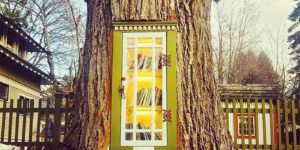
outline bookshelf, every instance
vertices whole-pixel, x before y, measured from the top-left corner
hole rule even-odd
[[[120,22],[114,23],[113,57],[112,84],[112,94],[111,133],[111,138],[110,149],[117,150],[126,150],[150,148],[157,150],[172,150],[177,149],[177,129],[176,106],[177,106],[176,91],[176,23],[168,23],[161,25],[153,23],[150,27],[146,22],[136,24],[132,22],[129,23]],[[170,109],[172,113],[170,121],[166,121],[166,116],[171,116],[165,112],[170,112]],[[166,65],[166,58],[170,56],[170,65]],[[147,30],[151,27],[156,30]],[[147,28],[142,27],[146,24]],[[139,30],[141,26],[143,30]]]
[[[123,34],[123,56],[122,77],[125,79],[122,83],[125,89],[124,93],[125,95],[122,101],[121,122],[121,145],[128,146],[137,146],[142,145],[155,146],[162,146],[166,145],[167,137],[167,126],[165,122],[163,122],[163,110],[166,109],[166,66],[162,66],[162,57],[166,52],[166,33],[162,32],[159,32],[154,34],[152,33],[129,33]]]

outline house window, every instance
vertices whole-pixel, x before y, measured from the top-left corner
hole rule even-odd
[[[8,100],[8,95],[9,89],[8,85],[5,84],[0,82],[0,100]]]
[[[20,96],[19,98],[20,104],[20,108],[22,108],[26,109],[30,108],[30,102],[31,100],[30,99],[23,96]],[[29,115],[28,109],[27,112],[23,111],[21,111],[21,114]]]
[[[238,129],[237,134],[237,138],[243,138],[242,135],[243,134],[244,134],[244,138],[255,138],[256,133],[255,132],[255,127],[256,129],[255,122],[255,114],[246,114],[240,115],[242,114],[237,114],[237,131]]]

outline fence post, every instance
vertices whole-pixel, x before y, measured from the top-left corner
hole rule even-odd
[[[63,93],[56,93],[55,96],[55,104],[54,121],[54,132],[53,139],[52,148],[55,150],[59,149],[60,140],[60,136],[61,120],[61,110],[62,102],[64,95]]]

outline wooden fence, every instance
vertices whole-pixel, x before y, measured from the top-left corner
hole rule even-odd
[[[67,130],[69,113],[69,109],[68,105],[70,100],[68,96],[66,97],[62,94],[55,94],[55,100],[54,107],[51,106],[49,101],[44,101],[40,99],[37,104],[32,100],[28,100],[21,98],[16,101],[10,100],[8,107],[8,102],[3,102],[3,108],[0,107],[0,114],[2,114],[2,118],[0,118],[1,133],[0,136],[0,143],[11,145],[19,146],[22,150],[27,148],[28,149],[61,149],[64,147],[62,141],[64,134]],[[52,129],[50,124],[52,122]],[[16,106],[13,105],[16,104]]]
[[[232,99],[226,99],[222,101],[222,105],[226,114],[228,128],[231,133],[234,143],[238,149],[265,149],[263,150],[270,149],[274,150],[277,149],[281,150],[284,149],[300,149],[300,105],[299,101],[291,100],[274,100],[242,99],[238,100]]]

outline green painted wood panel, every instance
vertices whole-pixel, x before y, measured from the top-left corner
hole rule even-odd
[[[114,32],[113,49],[113,60],[112,81],[112,93],[116,93],[112,95],[112,102],[111,129],[111,144],[110,149],[115,150],[130,150],[130,147],[122,147],[120,146],[121,140],[120,142],[121,136],[121,97],[118,91],[118,88],[120,84],[121,86],[122,68],[122,44],[119,43],[122,43],[122,32]]]
[[[134,148],[131,146],[121,146],[121,97],[118,91],[119,85],[121,85],[122,69],[122,59],[123,59],[122,55],[123,49],[122,50],[123,36],[124,32],[120,31],[114,31],[113,50],[113,58],[112,81],[112,99],[111,132],[111,136],[110,149],[115,150],[131,150]],[[173,150],[177,149],[177,114],[176,79],[176,31],[167,31],[167,55],[171,55],[171,65],[167,67],[167,109],[170,109],[172,113],[172,121],[169,123],[167,123],[167,146],[159,146],[155,147],[155,150]],[[128,31],[125,32],[128,33]]]

